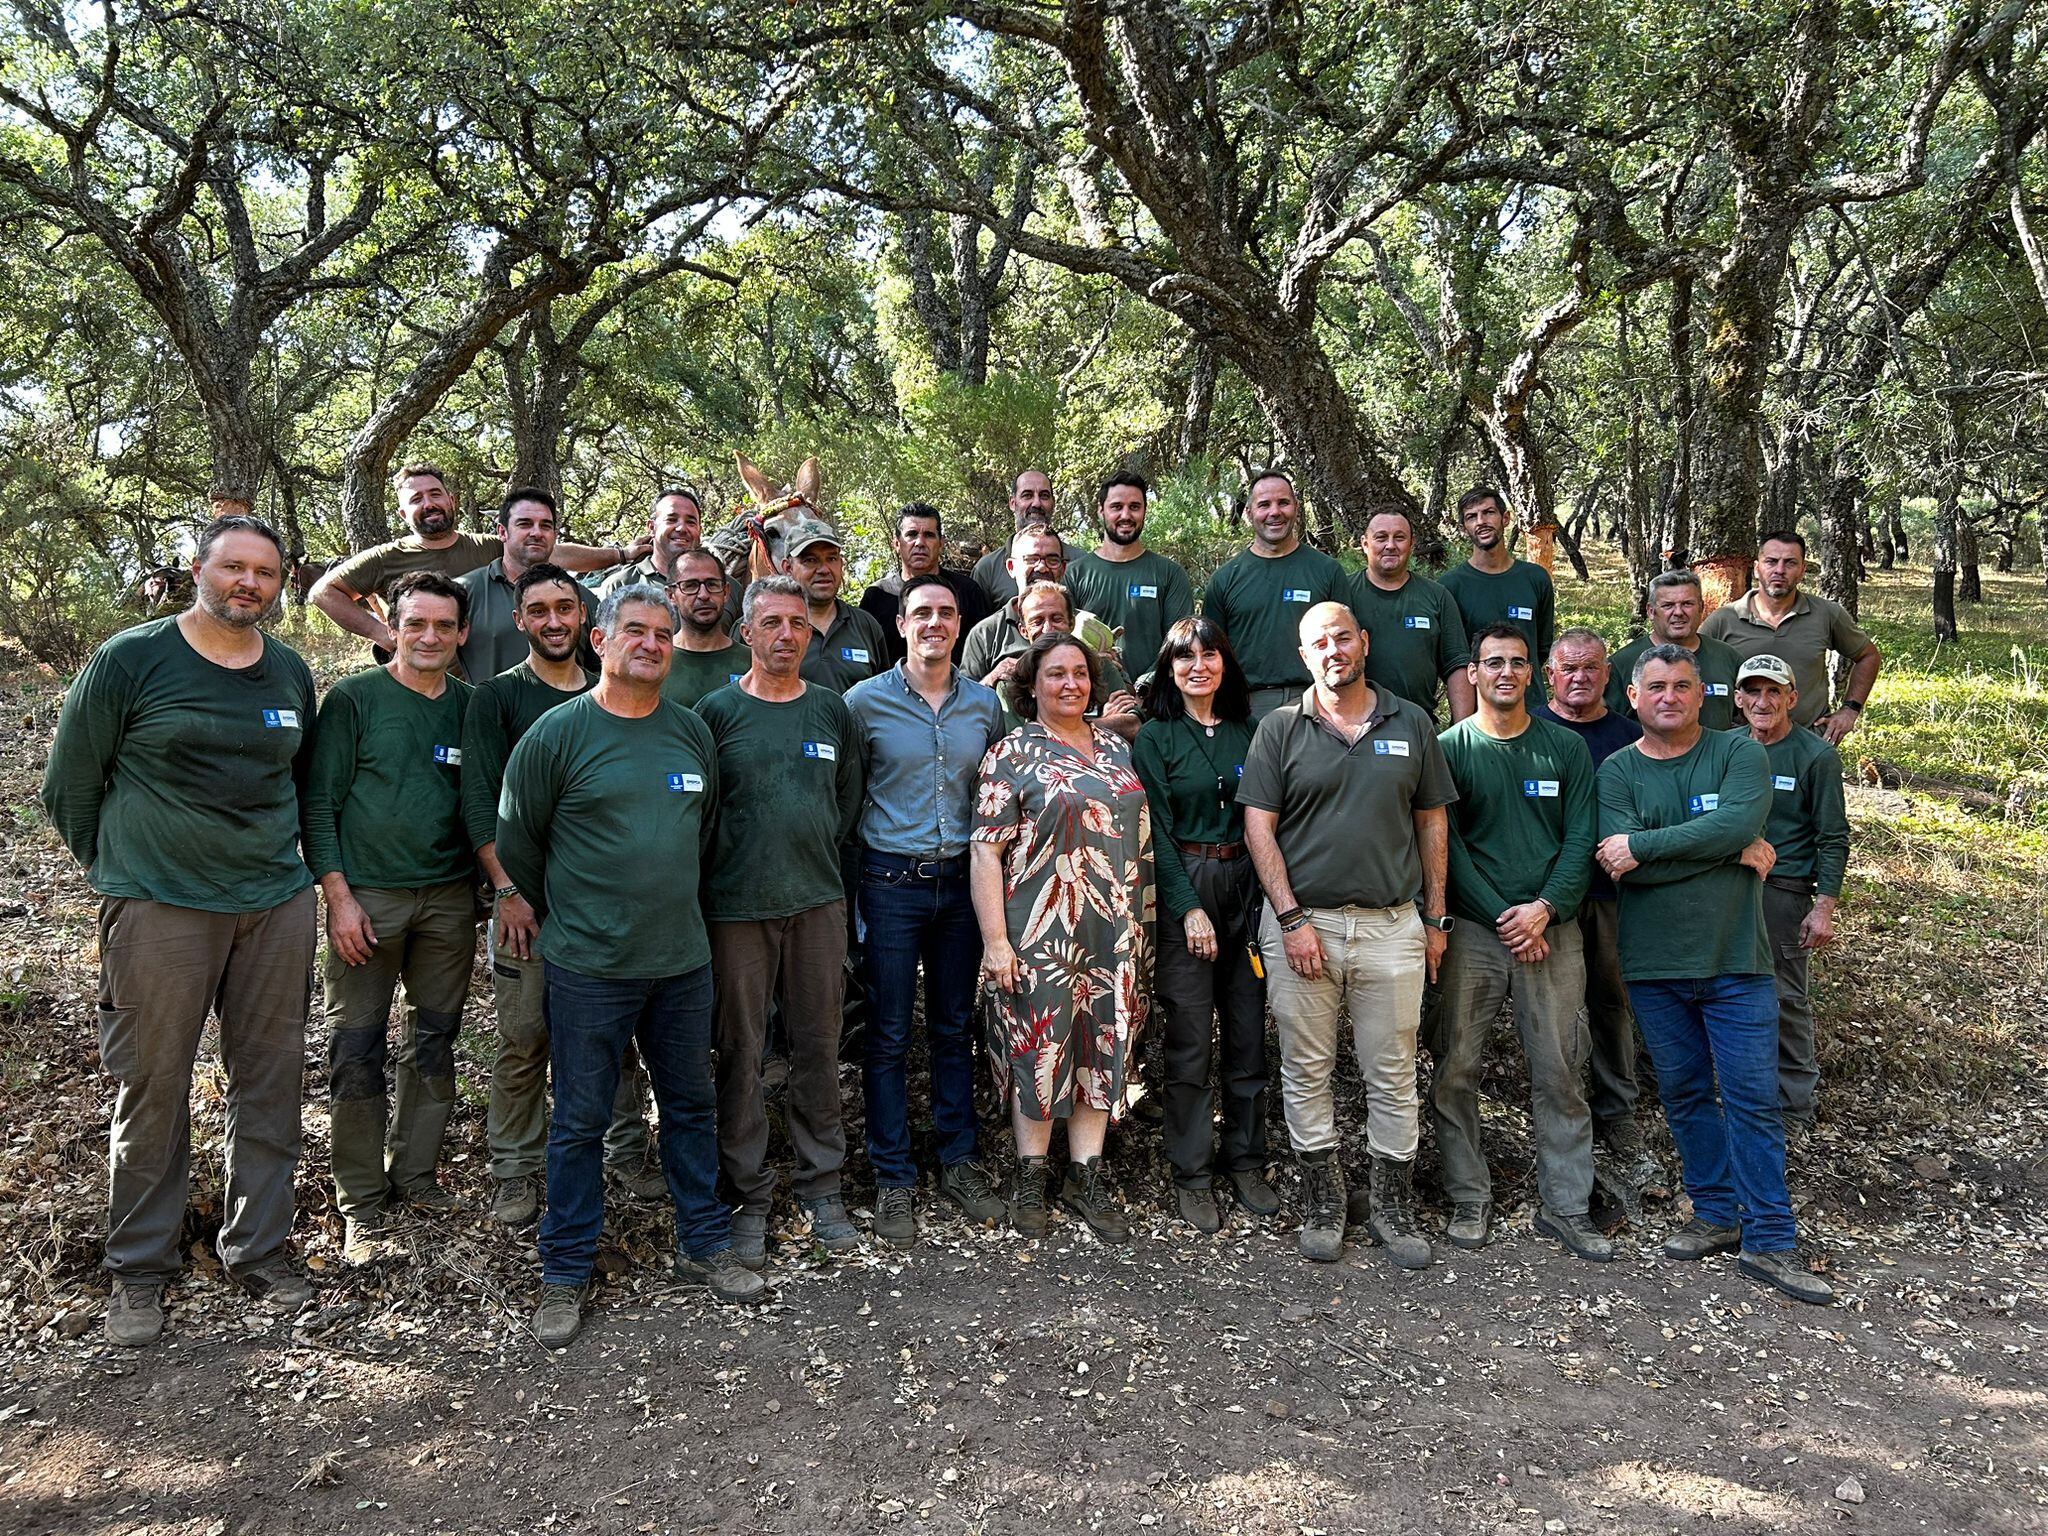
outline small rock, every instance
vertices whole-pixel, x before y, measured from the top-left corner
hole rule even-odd
[[[59,1334],[66,1339],[78,1339],[92,1327],[92,1316],[86,1309],[80,1308],[66,1312],[56,1319],[55,1325]]]
[[[1289,1417],[1291,1410],[1291,1406],[1287,1401],[1278,1399],[1268,1399],[1265,1405],[1265,1410],[1269,1417],[1278,1420],[1283,1420]]]
[[[1853,1476],[1844,1479],[1835,1490],[1835,1497],[1842,1502],[1854,1505],[1859,1505],[1865,1502],[1866,1497],[1865,1490],[1857,1479]]]

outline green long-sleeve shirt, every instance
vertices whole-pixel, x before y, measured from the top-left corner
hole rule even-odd
[[[1599,838],[1625,833],[1638,866],[1619,879],[1619,947],[1624,977],[1632,981],[1772,974],[1758,876],[1737,862],[1743,849],[1762,833],[1769,810],[1769,760],[1763,749],[1742,734],[1702,732],[1696,744],[1680,758],[1651,759],[1635,744],[1612,753],[1598,770]]]
[[[1336,560],[1304,543],[1284,556],[1267,558],[1245,549],[1217,570],[1204,589],[1202,612],[1222,625],[1253,689],[1276,687],[1305,688],[1312,681],[1300,655],[1299,624],[1312,605],[1326,601],[1349,602],[1351,580]]]
[[[860,730],[842,697],[822,685],[809,684],[797,699],[784,702],[761,700],[733,684],[706,695],[696,707],[715,743],[722,794],[704,895],[707,916],[713,921],[752,921],[791,916],[844,898],[840,848],[852,837],[862,805],[864,749]]]
[[[1771,809],[1763,834],[1777,852],[1772,877],[1813,881],[1820,896],[1839,897],[1845,875],[1850,845],[1842,765],[1836,750],[1814,731],[1795,726],[1779,741],[1766,746],[1772,778]]]
[[[1145,720],[1131,749],[1134,767],[1146,789],[1151,813],[1159,898],[1176,918],[1184,918],[1200,905],[1177,846],[1180,842],[1222,844],[1243,842],[1244,815],[1235,798],[1255,729],[1249,721],[1219,721],[1211,738],[1196,721],[1185,717],[1177,721]]]
[[[143,623],[108,639],[90,659],[66,694],[41,788],[41,801],[51,822],[100,894],[215,912],[243,913],[267,910],[296,894],[313,881],[299,850],[300,795],[314,734],[315,694],[311,670],[287,644],[265,633],[261,659],[246,669],[219,666],[192,648],[173,617]]]
[[[1349,603],[1368,641],[1364,675],[1376,687],[1386,687],[1433,715],[1444,681],[1463,669],[1471,659],[1463,616],[1451,595],[1440,585],[1412,571],[1400,588],[1390,592],[1377,586],[1363,570],[1352,578]]]
[[[475,864],[461,804],[463,724],[474,689],[451,676],[438,697],[429,699],[400,683],[381,665],[345,677],[331,687],[322,703],[304,799],[303,834],[307,863],[317,877],[339,870],[352,886],[374,889],[404,889],[442,884],[470,876]]]
[[[555,963],[585,975],[641,980],[679,976],[710,964],[709,941],[699,897],[701,864],[712,840],[719,786],[716,750],[704,722],[682,706],[663,700],[650,715],[633,719],[612,714],[587,693],[542,715],[512,750],[500,798],[497,853],[509,876],[542,912],[541,948]]]
[[[1518,736],[1500,741],[1480,731],[1475,716],[1453,726],[1438,737],[1459,794],[1448,812],[1450,908],[1459,919],[1491,927],[1506,909],[1540,898],[1552,905],[1561,921],[1575,918],[1589,885],[1597,815],[1593,765],[1586,745],[1569,730],[1534,717]]]
[[[535,675],[528,660],[507,669],[479,685],[463,721],[461,794],[465,826],[473,848],[482,848],[496,839],[497,809],[506,763],[513,747],[544,713],[588,690],[596,683],[595,675],[582,671],[577,689],[559,690]]]

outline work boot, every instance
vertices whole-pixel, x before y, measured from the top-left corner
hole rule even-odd
[[[1610,1262],[1617,1256],[1613,1243],[1593,1226],[1585,1214],[1565,1215],[1540,1206],[1533,1220],[1534,1231],[1559,1241],[1568,1252],[1583,1260],[1601,1263]]]
[[[129,1348],[139,1348],[154,1343],[161,1334],[165,1319],[163,1302],[164,1282],[156,1280],[124,1280],[117,1277],[113,1282],[105,1323],[106,1337],[110,1343]]]
[[[379,1211],[346,1218],[342,1255],[345,1264],[352,1266],[366,1265],[386,1255],[389,1250],[390,1226],[383,1213]]]
[[[733,1212],[731,1220],[732,1252],[739,1263],[750,1270],[758,1270],[765,1267],[768,1212],[742,1208]]]
[[[767,1287],[760,1275],[742,1265],[731,1246],[725,1246],[699,1259],[679,1252],[675,1261],[675,1276],[683,1281],[707,1286],[715,1298],[727,1302],[743,1302],[758,1299]]]
[[[1371,1196],[1370,1233],[1397,1266],[1407,1269],[1419,1269],[1430,1265],[1433,1255],[1428,1242],[1422,1237],[1416,1223],[1412,1185],[1413,1161],[1373,1156],[1370,1180]]]
[[[266,1304],[288,1312],[296,1312],[313,1301],[314,1291],[310,1281],[293,1269],[283,1254],[279,1253],[259,1263],[230,1271],[230,1276],[247,1294]]]
[[[532,1323],[532,1330],[539,1343],[545,1348],[558,1349],[566,1346],[579,1334],[582,1324],[582,1305],[588,1286],[550,1283],[544,1284],[539,1304]]]
[[[1744,1249],[1740,1252],[1736,1266],[1743,1273],[1775,1288],[1796,1300],[1813,1305],[1828,1305],[1834,1300],[1834,1291],[1825,1279],[1811,1270],[1796,1249],[1771,1252],[1757,1252]]]
[[[537,1219],[540,1210],[539,1181],[531,1175],[519,1175],[497,1181],[491,1211],[492,1219],[505,1226],[514,1229],[527,1226]]]
[[[1102,1175],[1100,1154],[1080,1162],[1069,1161],[1060,1192],[1060,1203],[1083,1220],[1098,1237],[1107,1242],[1117,1243],[1129,1241],[1130,1231],[1127,1215],[1107,1186]]]
[[[896,1246],[907,1246],[914,1243],[917,1235],[914,1192],[910,1186],[880,1186],[877,1191],[874,1209],[873,1232],[877,1238]]]
[[[1298,1241],[1301,1256],[1314,1262],[1333,1263],[1341,1257],[1346,1220],[1346,1196],[1343,1175],[1332,1150],[1302,1155],[1305,1213]]]
[[[1736,1251],[1741,1247],[1740,1229],[1718,1225],[1695,1215],[1662,1243],[1661,1252],[1667,1258],[1688,1261],[1698,1261],[1717,1254]]]
[[[1229,1170],[1227,1177],[1238,1203],[1251,1213],[1260,1216],[1270,1216],[1278,1213],[1282,1207],[1281,1198],[1266,1177],[1262,1169]]]
[[[636,1203],[653,1204],[669,1199],[669,1191],[665,1173],[658,1161],[650,1157],[635,1163],[608,1164],[606,1170],[606,1181]]]
[[[1176,1184],[1174,1190],[1176,1209],[1181,1219],[1203,1234],[1214,1234],[1221,1229],[1221,1215],[1212,1189],[1207,1186],[1194,1187]]]
[[[396,1192],[397,1199],[413,1210],[429,1213],[442,1214],[458,1210],[461,1202],[431,1175],[398,1188]]]
[[[860,1246],[859,1234],[850,1217],[841,1196],[835,1194],[801,1201],[811,1218],[813,1240],[830,1252],[856,1251]]]
[[[971,1223],[985,1227],[997,1225],[1004,1219],[1006,1212],[1004,1203],[996,1191],[985,1169],[976,1161],[964,1160],[942,1169],[938,1182],[939,1192],[954,1203]]]
[[[1490,1205],[1486,1202],[1460,1202],[1455,1204],[1447,1226],[1446,1238],[1453,1246],[1468,1250],[1480,1250],[1488,1245],[1490,1230]]]
[[[1044,1156],[1019,1156],[1012,1178],[1009,1215],[1012,1226],[1019,1234],[1034,1239],[1042,1237],[1047,1228],[1049,1211],[1046,1185],[1049,1177],[1049,1159]]]

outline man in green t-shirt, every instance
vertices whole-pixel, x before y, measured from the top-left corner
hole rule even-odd
[[[1101,544],[1068,564],[1064,582],[1077,607],[1093,612],[1117,632],[1117,656],[1127,674],[1141,680],[1151,673],[1167,628],[1195,610],[1189,575],[1178,563],[1144,546],[1149,485],[1143,476],[1125,470],[1106,479],[1098,495],[1097,514],[1104,532]]]
[[[113,1281],[105,1327],[110,1343],[139,1348],[161,1335],[164,1286],[181,1272],[189,1177],[192,1069],[209,1013],[217,1017],[226,1078],[225,1199],[218,1249],[230,1277],[257,1296],[295,1312],[313,1293],[287,1260],[300,1141],[300,1094],[316,912],[311,876],[299,852],[299,793],[313,736],[314,679],[296,652],[258,626],[278,606],[286,555],[276,531],[252,517],[217,518],[201,531],[193,564],[194,602],[186,612],[126,629],[100,647],[67,690],[41,788],[43,810],[100,897],[98,1048],[115,1089],[108,1154],[109,1198],[104,1264]]]
[[[1450,721],[1454,724],[1472,714],[1475,704],[1468,668],[1470,649],[1462,614],[1445,588],[1410,569],[1415,540],[1409,513],[1393,507],[1372,513],[1359,542],[1366,564],[1351,582],[1350,605],[1367,638],[1366,677],[1375,687],[1385,686],[1435,716],[1440,692],[1448,696]]]
[[[364,1263],[379,1253],[391,1204],[431,1211],[452,1211],[458,1202],[436,1179],[439,1154],[455,1099],[454,1050],[473,961],[475,862],[460,797],[463,724],[473,689],[450,674],[467,624],[467,593],[448,577],[422,570],[401,578],[391,592],[397,647],[391,662],[347,676],[330,688],[321,706],[305,793],[303,835],[307,859],[326,900],[328,945],[322,969],[328,1030],[332,1165],[338,1206],[346,1219],[344,1258]],[[408,1001],[396,1064],[396,1103],[387,1102],[388,1031],[393,999],[402,981]]]
[[[1518,627],[1531,644],[1538,673],[1531,683],[1531,702],[1540,703],[1545,696],[1541,670],[1547,660],[1555,629],[1555,597],[1551,576],[1541,566],[1512,557],[1507,540],[1508,513],[1498,492],[1489,487],[1477,487],[1463,494],[1458,504],[1461,527],[1474,548],[1466,561],[1446,571],[1439,584],[1452,595],[1462,613],[1469,636],[1491,623],[1508,622]]]
[[[698,892],[720,793],[716,749],[698,716],[661,696],[679,616],[663,589],[643,584],[619,589],[602,601],[593,635],[602,671],[594,689],[545,713],[523,737],[508,760],[499,810],[497,856],[541,917],[554,1099],[549,1133],[547,1207],[538,1236],[544,1280],[533,1333],[548,1348],[564,1346],[579,1332],[603,1222],[602,1146],[629,1042],[637,1041],[655,1091],[661,1155],[675,1210],[678,1276],[732,1302],[754,1298],[765,1287],[733,1254],[730,1210],[717,1196],[716,1096],[712,1070],[713,994],[710,945]]]
[[[1801,1260],[1785,1179],[1785,1137],[1777,1104],[1778,1006],[1759,892],[1776,855],[1761,835],[1770,809],[1769,763],[1765,750],[1741,732],[1704,732],[1698,722],[1703,690],[1693,652],[1658,646],[1638,658],[1630,694],[1644,736],[1609,756],[1596,774],[1600,816],[1596,858],[1619,888],[1619,948],[1635,1019],[1657,1071],[1660,1099],[1679,1154],[1694,1215],[1662,1244],[1665,1257],[1694,1261],[1738,1249],[1741,1271],[1799,1300],[1819,1304],[1832,1300],[1832,1289]]]
[[[1212,575],[1202,597],[1202,611],[1223,627],[1252,690],[1253,722],[1301,696],[1312,680],[1301,653],[1300,627],[1311,608],[1322,603],[1344,604],[1350,595],[1350,580],[1337,560],[1303,543],[1299,534],[1300,504],[1293,482],[1285,473],[1269,472],[1255,478],[1248,489],[1245,513],[1253,532],[1252,542]]]
[[[1739,658],[1730,646],[1697,633],[1705,611],[1700,580],[1692,570],[1672,570],[1651,578],[1645,604],[1651,630],[1612,656],[1605,700],[1608,709],[1627,718],[1634,718],[1627,697],[1628,682],[1637,659],[1654,645],[1673,645],[1692,652],[1698,664],[1703,686],[1701,726],[1708,731],[1726,730],[1736,722],[1734,687]]]
[[[1511,1001],[1530,1076],[1532,1135],[1540,1200],[1534,1226],[1583,1260],[1610,1262],[1614,1246],[1587,1218],[1594,1176],[1592,1124],[1581,1082],[1586,1037],[1577,1019],[1585,994],[1585,963],[1577,916],[1589,882],[1596,816],[1592,762],[1586,745],[1566,727],[1530,717],[1525,700],[1531,672],[1528,641],[1514,625],[1500,623],[1479,631],[1470,668],[1477,712],[1438,738],[1458,794],[1449,809],[1449,892],[1454,925],[1441,970],[1439,1003],[1424,1029],[1436,1065],[1430,1097],[1445,1193],[1454,1206],[1446,1237],[1459,1248],[1485,1247],[1491,1218],[1491,1179],[1480,1137],[1479,1093],[1486,1039],[1504,1004]]]
[[[1051,529],[1055,521],[1055,494],[1049,474],[1039,469],[1023,469],[1012,478],[1006,503],[1013,520],[1010,536],[982,555],[972,569],[972,577],[986,597],[988,607],[998,609],[1013,600],[1028,582],[1010,563],[1013,535],[1037,523]],[[1083,555],[1084,550],[1061,539],[1062,567]]]
[[[1737,674],[1738,703],[1753,739],[1767,751],[1771,773],[1771,811],[1763,832],[1776,857],[1761,894],[1778,998],[1779,1050],[1779,1106],[1790,1137],[1812,1128],[1818,1075],[1809,984],[1810,954],[1834,942],[1834,916],[1846,870],[1850,841],[1840,757],[1818,732],[1799,729],[1792,724],[1798,690],[1791,666],[1781,658],[1765,653],[1747,658]]]
[[[855,1249],[860,1241],[840,1194],[845,1148],[839,1082],[839,1048],[848,934],[842,855],[861,809],[862,759],[854,718],[839,695],[799,674],[812,629],[803,590],[792,579],[772,577],[752,582],[744,598],[743,627],[751,654],[751,669],[735,683],[707,695],[697,708],[715,741],[722,796],[704,896],[718,986],[716,1006],[719,1147],[722,1170],[738,1205],[733,1217],[734,1252],[749,1268],[762,1265],[776,1178],[767,1161],[769,1129],[761,1069],[771,1004],[779,1002],[788,1042],[787,1134],[796,1159],[792,1185],[817,1241],[831,1252]]]
[[[663,697],[692,709],[704,696],[737,680],[752,665],[749,649],[730,635],[727,616],[734,611],[730,601],[730,581],[720,559],[709,550],[690,550],[677,558],[668,591],[681,616],[671,666],[663,685]]]
[[[846,575],[841,537],[822,519],[806,518],[789,531],[785,540],[781,574],[796,582],[806,597],[809,637],[801,668],[803,679],[842,694],[856,684],[889,668],[887,641],[875,617],[839,597]]]

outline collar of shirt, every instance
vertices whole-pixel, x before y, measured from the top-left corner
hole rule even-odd
[[[1349,748],[1362,740],[1394,714],[1397,707],[1387,689],[1374,688],[1374,707],[1362,724],[1356,740],[1345,736],[1340,729],[1324,716],[1317,706],[1315,686],[1311,686],[1304,691],[1301,701],[1301,715]]]
[[[1746,621],[1766,627],[1774,627],[1756,614],[1756,600],[1762,595],[1760,589],[1751,588],[1735,605],[1740,616]],[[1808,595],[1803,591],[1797,591],[1792,608],[1776,622],[1780,626],[1788,619],[1802,615],[1810,611],[1811,604]]]

